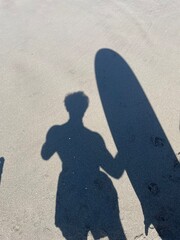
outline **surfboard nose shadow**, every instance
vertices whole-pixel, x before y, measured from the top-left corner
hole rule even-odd
[[[180,198],[177,182],[180,181],[175,177],[179,168],[179,163],[151,105],[138,80],[132,70],[124,59],[117,53],[110,49],[100,49],[97,53],[95,59],[95,74],[100,97],[108,124],[118,151],[118,154],[120,159],[119,163],[127,173],[128,177],[139,200],[143,211],[145,232],[147,235],[150,224],[153,224],[156,230],[162,239],[176,239],[180,234],[176,223],[180,221],[180,212],[179,208]]]

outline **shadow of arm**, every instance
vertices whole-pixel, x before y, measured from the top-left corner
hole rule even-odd
[[[52,127],[48,132],[46,137],[46,141],[43,145],[41,151],[41,155],[44,160],[49,160],[56,151],[56,130],[55,132],[56,128],[54,127]]]
[[[50,144],[47,142],[46,141],[43,145],[42,149],[41,150],[41,155],[44,161],[45,160],[49,160],[54,153],[55,153],[52,147],[48,145]]]
[[[102,138],[100,137],[99,141],[100,151],[101,153],[100,165],[103,169],[104,170],[111,176],[117,179],[119,179],[122,175],[124,171],[125,167],[124,165],[125,165],[122,157],[121,157],[118,153],[114,159],[113,157],[106,147],[106,146]]]
[[[106,159],[105,157],[103,161],[102,160],[101,166],[109,175],[117,179],[119,179],[121,177],[123,173],[125,168],[123,163],[124,163],[120,158],[118,153],[114,159],[107,149],[106,148],[107,153],[106,151]]]

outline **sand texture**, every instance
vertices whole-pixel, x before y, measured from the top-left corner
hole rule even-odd
[[[61,239],[74,240],[99,239],[122,240],[180,240],[180,231],[180,50],[180,40],[180,1],[176,0],[143,1],[117,0],[70,0],[0,0],[0,240],[56,240]],[[71,93],[66,99],[64,106],[64,98]]]

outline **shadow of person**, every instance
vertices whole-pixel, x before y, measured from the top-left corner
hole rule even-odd
[[[41,154],[43,159],[48,160],[56,151],[62,161],[62,172],[60,173],[57,190],[56,202],[55,225],[60,229],[67,240],[85,240],[90,230],[95,240],[101,237],[108,236],[110,240],[126,239],[120,222],[119,215],[118,199],[116,191],[109,177],[99,169],[101,167],[112,176],[116,177],[120,175],[120,170],[118,160],[113,158],[106,148],[105,144],[101,136],[83,126],[83,117],[88,105],[88,97],[82,92],[77,92],[67,96],[65,99],[65,105],[70,117],[68,122],[63,125],[57,126],[53,126],[47,133],[46,141],[43,146]]]
[[[141,204],[144,216],[145,232],[148,233],[149,227],[152,223],[162,239],[179,239],[180,209],[179,210],[180,203],[179,184],[177,174],[179,170],[179,163],[165,134],[144,92],[135,75],[124,59],[118,54],[112,50],[108,49],[102,49],[97,52],[95,60],[95,74],[101,100],[108,123],[119,153],[120,164],[126,172]]]

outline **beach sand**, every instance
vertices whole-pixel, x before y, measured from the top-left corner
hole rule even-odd
[[[107,148],[114,158],[124,152],[125,159],[131,159],[132,164],[128,164],[123,168],[123,172],[119,178],[109,176],[117,193],[120,213],[120,218],[127,240],[158,239],[179,239],[180,217],[180,133],[180,52],[179,48],[180,38],[179,28],[180,24],[179,10],[180,2],[176,0],[169,1],[161,0],[138,1],[110,0],[99,1],[39,0],[1,0],[0,5],[0,116],[0,158],[4,158],[3,170],[1,174],[0,197],[0,240],[25,240],[31,239],[38,240],[65,239],[61,231],[55,226],[54,221],[58,176],[62,169],[62,164],[57,154],[53,155],[48,162],[43,161],[41,154],[41,148],[45,141],[48,130],[54,125],[61,125],[68,121],[68,114],[64,105],[64,99],[67,94],[79,91],[83,91],[89,98],[90,103],[83,119],[84,125],[90,130],[98,133],[103,139]],[[145,234],[144,216],[148,222],[148,235]],[[137,159],[149,159],[148,165]],[[143,187],[147,188],[147,195],[143,195]],[[89,231],[88,239],[94,239]],[[132,75],[131,79],[126,82],[126,77]],[[126,69],[122,75],[121,67]],[[143,130],[140,135],[137,129]],[[151,159],[151,149],[154,154]],[[155,179],[148,180],[155,175]],[[122,78],[124,83],[120,85]]]

